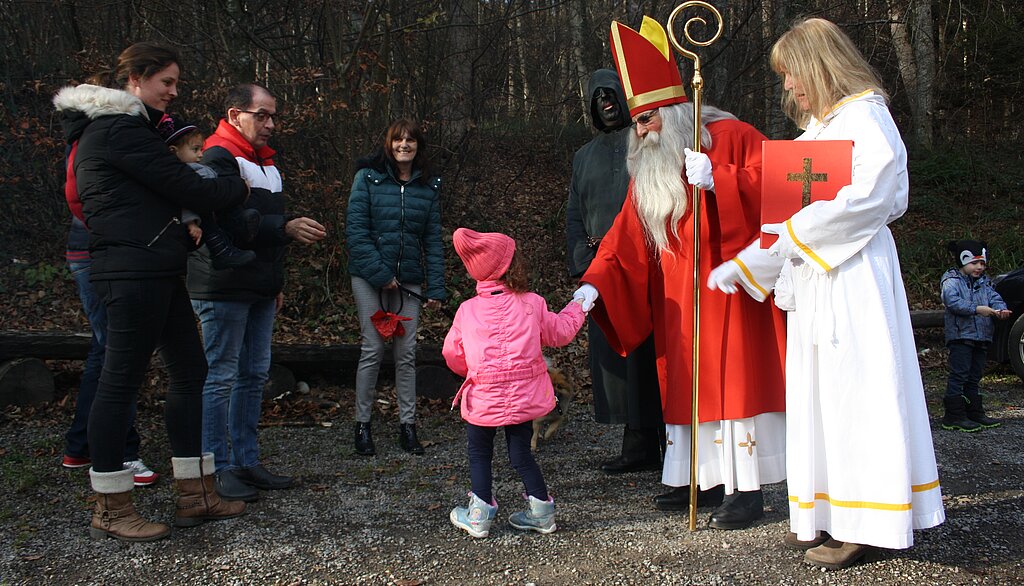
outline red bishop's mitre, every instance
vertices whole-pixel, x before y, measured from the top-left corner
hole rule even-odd
[[[662,106],[687,102],[685,91],[676,62],[671,52],[666,32],[659,22],[645,15],[639,32],[616,21],[612,21],[610,37],[614,61],[624,89],[631,116]]]

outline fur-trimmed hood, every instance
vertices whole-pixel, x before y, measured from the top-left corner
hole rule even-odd
[[[93,120],[102,116],[121,114],[137,115],[149,119],[149,115],[143,102],[138,98],[125,91],[87,84],[65,87],[58,92],[53,99],[53,103],[58,112],[73,110],[81,112]]]
[[[71,145],[79,139],[87,126],[94,120],[100,117],[114,115],[135,115],[147,120],[151,118],[147,108],[141,100],[125,91],[87,84],[65,87],[58,92],[52,100],[56,110],[62,114],[61,122],[67,144]]]

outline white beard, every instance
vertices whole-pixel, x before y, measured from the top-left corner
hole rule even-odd
[[[679,241],[678,229],[680,220],[688,209],[688,198],[682,177],[684,162],[684,144],[680,137],[663,122],[661,133],[650,132],[641,140],[635,132],[631,134],[627,162],[630,174],[633,179],[633,202],[644,229],[646,240],[659,255],[668,250],[671,243]],[[671,242],[668,230],[671,226]]]

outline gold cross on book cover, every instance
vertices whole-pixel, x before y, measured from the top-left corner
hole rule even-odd
[[[845,140],[827,141],[770,140],[762,142],[762,224],[771,224],[785,222],[801,209],[814,202],[834,199],[840,189],[852,182],[852,141]],[[761,248],[769,248],[778,237],[771,234],[761,234]]]

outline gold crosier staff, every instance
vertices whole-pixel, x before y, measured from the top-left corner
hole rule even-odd
[[[700,262],[700,239],[701,211],[700,189],[693,185],[692,192],[693,241],[693,322],[691,422],[690,483],[689,506],[689,531],[696,531],[696,519],[697,499],[699,488],[697,480],[697,456],[699,420],[698,413],[699,387],[698,381],[700,336],[699,319],[702,281],[699,274]],[[711,39],[706,41],[695,40],[690,33],[690,26],[696,22],[707,25],[706,21],[700,16],[695,16],[684,23],[683,30],[685,40],[692,45],[700,47],[708,47],[719,38],[723,31],[723,19],[719,11],[712,5],[701,0],[690,0],[679,5],[672,11],[667,22],[667,27],[669,39],[674,48],[687,58],[694,62],[694,74],[691,84],[693,91],[694,115],[694,152],[701,152],[701,112],[703,81],[701,73],[701,60],[699,55],[683,47],[677,40],[674,28],[674,21],[681,12],[689,8],[705,8],[713,14],[717,21],[717,31]]]

